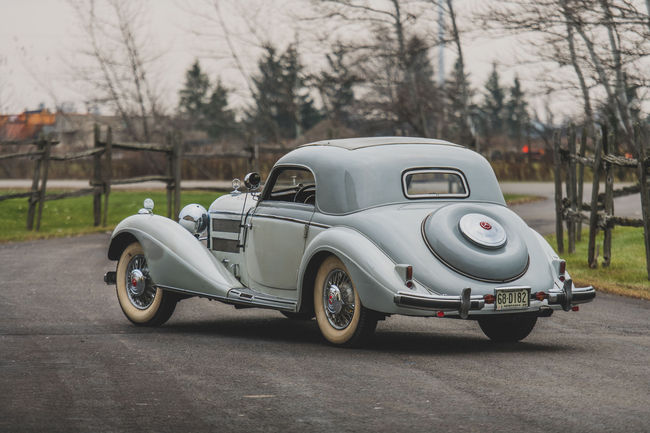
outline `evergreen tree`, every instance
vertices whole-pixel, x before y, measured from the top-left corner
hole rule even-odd
[[[437,88],[432,79],[434,71],[428,56],[428,48],[423,40],[414,35],[407,43],[403,59],[403,76],[398,88],[398,95],[397,114],[401,122],[407,123],[416,134],[421,136],[432,135],[431,132],[435,130],[435,124],[440,115],[441,107]]]
[[[266,45],[264,54],[258,63],[259,73],[252,79],[255,86],[254,97],[256,105],[253,111],[249,113],[249,120],[261,135],[269,139],[279,140],[289,138],[294,138],[317,123],[321,118],[320,114],[314,106],[305,83],[304,69],[299,60],[298,54],[294,46],[289,46],[285,52],[278,56],[274,46]]]
[[[209,97],[210,82],[208,77],[201,69],[199,61],[197,59],[186,73],[184,86],[179,92],[180,97],[179,104],[179,110],[181,114],[191,117],[193,119],[200,121],[203,114],[204,106],[208,103]]]
[[[464,111],[463,91],[467,91],[467,97],[470,102],[473,94],[469,81],[469,74],[461,72],[460,64],[457,60],[454,64],[454,70],[450,77],[445,82],[445,103],[446,113],[445,129],[441,134],[453,141],[467,145],[473,144],[474,137],[464,118],[463,109]],[[469,104],[468,109],[469,112],[477,112],[476,107]],[[477,120],[473,116],[469,122],[473,123]]]
[[[496,63],[494,63],[492,71],[487,80],[485,86],[484,100],[481,109],[483,116],[483,124],[484,134],[488,139],[503,132],[503,122],[505,103],[505,93],[499,82],[499,75],[497,70]]]
[[[227,109],[228,101],[228,91],[218,78],[214,89],[207,75],[202,70],[197,59],[187,72],[184,86],[179,92],[179,112],[189,121],[191,126],[208,133],[211,138],[217,138],[235,129],[236,122],[232,111]]]
[[[515,77],[513,85],[510,89],[509,98],[505,106],[506,124],[509,136],[520,141],[527,131],[530,123],[530,118],[527,109],[528,105],[523,92],[521,88],[519,78]]]
[[[205,130],[211,138],[217,138],[227,133],[233,132],[236,125],[236,121],[233,112],[227,108],[228,102],[228,89],[224,87],[218,78],[216,84],[204,109],[205,121]]]
[[[329,67],[328,71],[321,71],[313,80],[320,93],[327,116],[336,121],[346,125],[350,124],[352,115],[352,111],[355,101],[353,86],[362,81],[357,75],[350,70],[346,63],[347,52],[343,46],[339,45],[335,47],[332,53],[326,55]]]

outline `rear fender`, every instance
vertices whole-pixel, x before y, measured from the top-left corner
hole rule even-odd
[[[142,245],[152,279],[156,285],[183,290],[198,294],[206,294],[218,297],[225,297],[229,289],[242,287],[241,283],[212,255],[206,247],[185,229],[172,220],[161,216],[148,214],[137,214],[124,219],[114,230],[109,248],[109,258],[117,261],[122,250],[134,239]]]
[[[315,267],[309,265],[314,260],[322,260],[324,254],[332,254],[338,257],[345,265],[354,283],[363,305],[370,309],[386,313],[397,313],[399,309],[394,302],[394,296],[397,291],[405,288],[405,283],[400,277],[395,268],[396,263],[381,250],[378,246],[365,236],[356,230],[345,227],[334,227],[323,231],[314,238],[306,248],[300,268],[299,279],[299,288],[301,295],[301,299],[312,299],[304,293],[313,290],[313,278],[309,278],[310,271]],[[416,286],[413,290],[414,294],[419,293],[430,294],[425,288]]]

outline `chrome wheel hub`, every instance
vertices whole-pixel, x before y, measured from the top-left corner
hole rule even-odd
[[[339,288],[335,285],[331,285],[328,289],[328,296],[327,294],[328,302],[327,307],[328,311],[332,314],[338,314],[341,310],[343,306],[343,303],[341,298],[341,294]]]
[[[140,269],[134,269],[130,275],[130,280],[131,284],[129,286],[129,290],[133,296],[141,296],[144,292],[146,284],[144,275]]]
[[[135,307],[141,310],[147,309],[153,304],[156,293],[156,288],[151,283],[145,257],[142,255],[135,255],[130,260],[127,266],[126,275],[126,292],[130,302]]]
[[[323,290],[323,304],[326,317],[331,326],[338,330],[345,329],[352,321],[355,309],[355,295],[353,286],[349,277],[343,270],[335,269],[328,274],[325,280]]]

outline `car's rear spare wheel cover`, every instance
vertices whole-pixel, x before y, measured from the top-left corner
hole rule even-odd
[[[517,279],[528,269],[529,257],[525,243],[517,231],[521,230],[513,216],[506,212],[499,212],[500,207],[484,207],[472,204],[457,203],[442,207],[425,218],[422,224],[422,235],[432,253],[443,263],[457,272],[474,279],[491,282],[508,282]]]

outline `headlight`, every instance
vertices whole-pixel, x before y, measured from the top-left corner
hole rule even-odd
[[[179,218],[179,224],[189,231],[193,235],[198,235],[207,229],[209,218],[208,214],[205,208],[198,204],[189,204],[180,211]]]

